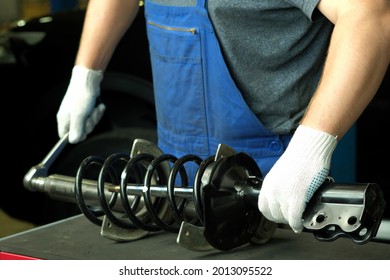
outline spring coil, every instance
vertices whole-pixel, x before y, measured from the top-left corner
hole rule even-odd
[[[180,224],[185,221],[195,225],[203,225],[203,209],[201,192],[203,183],[202,178],[207,168],[214,160],[214,155],[203,160],[198,156],[190,154],[178,158],[170,154],[165,154],[155,157],[144,152],[132,157],[123,153],[115,153],[105,159],[97,156],[90,156],[84,159],[79,166],[75,180],[74,192],[77,205],[86,218],[95,224],[101,226],[103,221],[99,217],[104,215],[114,224],[118,227],[125,229],[139,228],[149,232],[154,232],[163,230],[175,233],[179,232]],[[86,178],[91,166],[99,166],[97,183],[98,207],[88,206],[83,195],[83,182]],[[197,164],[193,186],[189,186],[189,177],[184,165],[191,162]],[[178,188],[176,184],[178,178],[181,183],[179,189],[183,192],[182,197],[177,197]],[[195,214],[185,216],[184,211],[188,208],[195,210]],[[156,195],[152,195],[152,189],[157,187]],[[118,202],[121,207],[121,212],[117,210]],[[107,198],[107,189],[110,194]],[[130,192],[135,193],[131,197]]]

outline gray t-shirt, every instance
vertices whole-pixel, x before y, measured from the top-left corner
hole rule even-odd
[[[277,134],[289,134],[296,128],[319,82],[333,26],[316,8],[319,0],[208,0],[208,9],[227,64],[232,76],[248,105],[268,129]]]

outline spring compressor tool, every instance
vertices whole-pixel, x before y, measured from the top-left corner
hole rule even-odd
[[[77,203],[82,213],[93,223],[99,226],[101,235],[116,241],[133,241],[162,230],[177,233],[177,243],[185,248],[196,251],[204,251],[213,249],[229,250],[248,243],[262,244],[271,239],[277,227],[275,223],[269,221],[258,211],[257,200],[262,184],[262,174],[256,162],[246,153],[237,152],[227,145],[220,144],[214,156],[203,160],[195,155],[186,155],[180,158],[162,152],[155,144],[143,139],[134,140],[130,154],[116,153],[104,159],[97,156],[91,156],[84,159],[77,170],[76,178],[57,174],[49,174],[50,167],[67,144],[67,135],[59,140],[42,162],[31,168],[26,174],[23,182],[27,190],[45,192],[52,198]],[[380,186],[374,183],[339,184],[329,179],[317,191],[307,206],[303,216],[304,231],[312,232],[316,239],[323,241],[333,241],[340,237],[347,237],[357,244],[364,244],[370,241],[377,233],[385,207],[385,200]],[[197,164],[193,187],[189,186],[188,164]]]

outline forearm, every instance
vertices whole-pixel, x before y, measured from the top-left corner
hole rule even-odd
[[[314,96],[301,123],[305,125],[328,133],[341,138],[359,117],[374,96],[382,80],[390,61],[390,1],[382,1],[381,5],[372,5],[376,0],[365,0],[351,1],[351,5],[340,4],[339,0],[322,0],[318,7],[335,25],[322,78]],[[349,3],[348,0],[340,2]]]
[[[118,43],[133,21],[138,11],[138,0],[90,0],[88,4],[84,25],[79,48],[75,64],[83,66],[91,69],[100,70],[105,70]]]

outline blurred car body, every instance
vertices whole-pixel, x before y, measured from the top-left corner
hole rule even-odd
[[[16,218],[27,220],[36,224],[43,224],[63,218],[78,212],[75,205],[48,199],[46,195],[41,193],[33,193],[25,189],[22,184],[24,176],[29,169],[41,161],[58,140],[56,124],[56,114],[67,87],[77,51],[85,14],[83,8],[69,11],[59,12],[25,21],[20,20],[0,35],[0,74],[4,103],[12,113],[11,116],[2,110],[4,138],[8,157],[7,168],[4,176],[9,179],[8,187],[4,188],[0,196],[0,207]],[[105,73],[101,88],[101,97],[107,108],[103,118],[96,128],[83,143],[69,146],[58,159],[52,168],[52,172],[74,176],[77,168],[82,159],[90,155],[98,155],[107,156],[115,152],[129,152],[134,138],[144,138],[156,142],[156,122],[149,55],[142,8],[133,25],[119,44]]]

